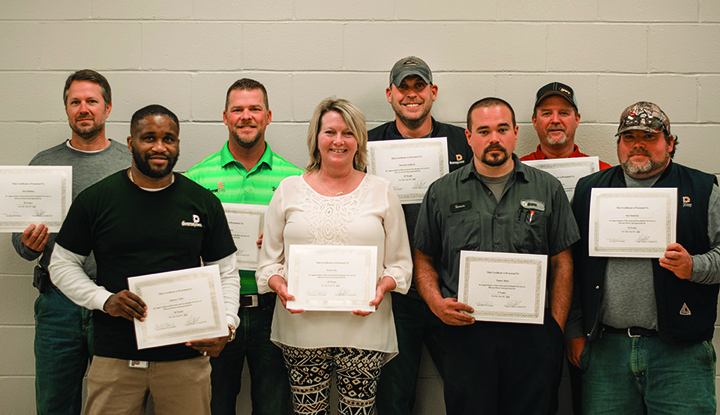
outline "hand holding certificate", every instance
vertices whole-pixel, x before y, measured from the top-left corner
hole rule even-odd
[[[377,246],[334,246],[312,245],[290,245],[287,270],[288,292],[296,297],[294,301],[287,301],[287,308],[322,311],[361,311],[372,312],[376,308],[369,303],[375,298],[377,279]]]
[[[29,225],[42,223],[46,225],[50,232],[58,232],[72,201],[72,166],[0,166],[0,222],[0,232],[23,232]]]
[[[458,290],[458,301],[470,305],[475,311],[471,314],[476,320],[502,322],[543,324],[545,307],[546,287],[547,255],[542,255],[468,251],[460,251],[460,272]]]
[[[390,181],[402,204],[420,203],[430,185],[436,180],[449,172],[448,161],[447,137],[438,138],[411,139],[368,142],[368,153],[369,157],[368,172],[375,175],[385,178]]]
[[[663,258],[667,246],[676,241],[677,188],[593,188],[591,195],[589,234],[589,256]]]
[[[140,297],[147,305],[147,316],[144,321],[134,320],[138,349],[182,343],[192,340],[228,336],[228,330],[218,265],[208,266],[128,278],[129,290]]]

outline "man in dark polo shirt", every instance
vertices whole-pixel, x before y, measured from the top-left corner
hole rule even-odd
[[[471,162],[472,153],[462,128],[436,121],[430,114],[439,89],[433,82],[431,69],[423,60],[412,55],[396,62],[390,73],[389,85],[385,92],[396,116],[395,120],[381,125],[368,132],[369,141],[447,137],[449,170],[453,171]],[[407,295],[392,293],[393,309],[398,340],[399,355],[383,366],[378,387],[377,408],[380,415],[410,415],[414,405],[417,380],[423,343],[427,346],[433,361],[442,375],[443,369],[439,347],[441,323],[420,297],[413,285]],[[402,204],[410,241],[412,248],[414,231],[420,204]]]
[[[549,174],[521,163],[513,153],[517,140],[518,129],[512,107],[499,98],[484,98],[469,108],[466,135],[474,153],[473,163],[440,178],[431,185],[423,200],[415,231],[414,276],[418,290],[434,314],[442,320],[442,342],[446,412],[453,415],[474,414],[550,414],[553,395],[557,395],[556,380],[562,366],[563,331],[573,295],[571,245],[580,237],[566,194],[560,182]],[[463,312],[473,313],[472,307],[458,301],[459,262],[461,250],[548,255],[547,287],[549,299],[544,315],[544,324],[501,323],[477,321]]]

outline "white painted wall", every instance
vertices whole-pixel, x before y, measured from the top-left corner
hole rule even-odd
[[[265,0],[5,0],[0,3],[0,111],[0,164],[26,164],[35,153],[70,137],[61,98],[64,79],[73,69],[92,68],[104,73],[113,87],[114,103],[108,126],[109,136],[124,142],[132,112],[154,102],[169,106],[181,119],[182,156],[177,168],[185,170],[221,146],[228,136],[221,117],[226,89],[237,78],[252,77],[266,84],[274,117],[266,135],[274,150],[301,166],[306,162],[305,133],[313,107],[324,97],[333,95],[350,99],[366,113],[370,128],[394,117],[384,93],[393,62],[413,53],[428,61],[440,91],[433,113],[438,120],[463,125],[468,105],[489,94],[507,99],[516,108],[521,134],[516,153],[525,155],[537,145],[530,118],[536,90],[549,81],[561,81],[575,88],[582,117],[577,140],[583,151],[616,165],[614,134],[621,109],[638,100],[653,100],[666,111],[680,140],[676,161],[720,175],[720,145],[720,3],[716,0],[656,0],[650,3],[619,0],[475,0],[438,2],[429,0]],[[34,412],[32,304],[37,294],[31,286],[31,266],[13,252],[8,235],[0,235],[0,293],[0,413],[25,414]],[[441,384],[433,367],[423,367],[417,414],[442,414]]]

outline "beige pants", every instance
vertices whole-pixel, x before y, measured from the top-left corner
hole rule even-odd
[[[210,415],[210,401],[211,393],[209,357],[202,356],[192,359],[164,362],[150,362],[147,369],[129,368],[127,360],[109,358],[94,356],[88,375],[88,396],[85,411],[85,415],[144,415],[148,394],[152,395],[156,415]]]

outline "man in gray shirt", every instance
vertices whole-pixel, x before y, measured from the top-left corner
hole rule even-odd
[[[55,234],[49,233],[46,226],[41,223],[31,225],[22,233],[13,234],[12,241],[15,249],[21,257],[29,261],[40,259],[35,269],[33,284],[40,292],[35,304],[35,341],[34,346],[36,370],[36,406],[38,414],[81,414],[83,381],[89,359],[92,355],[93,331],[91,311],[76,305],[55,288],[47,271],[54,245]],[[63,97],[69,124],[72,131],[71,139],[39,153],[31,160],[30,165],[72,166],[72,195],[73,199],[84,189],[112,173],[130,166],[131,158],[126,146],[105,137],[105,122],[112,109],[110,85],[104,76],[92,70],[80,70],[70,75],[66,80]],[[85,271],[91,276],[95,277],[95,263],[92,257],[85,265]]]
[[[672,159],[678,144],[677,137],[672,135],[668,117],[655,103],[639,102],[628,107],[621,116],[618,131],[617,151],[620,165],[583,178],[576,187],[573,209],[581,234],[581,241],[574,246],[575,279],[580,301],[574,305],[568,321],[569,359],[583,370],[583,413],[587,415],[606,413],[641,414],[649,413],[716,414],[715,355],[712,343],[720,279],[720,193],[715,176],[674,163]],[[609,187],[632,188],[677,188],[677,242],[669,244],[661,259],[592,257],[588,255],[589,216],[592,189]]]

